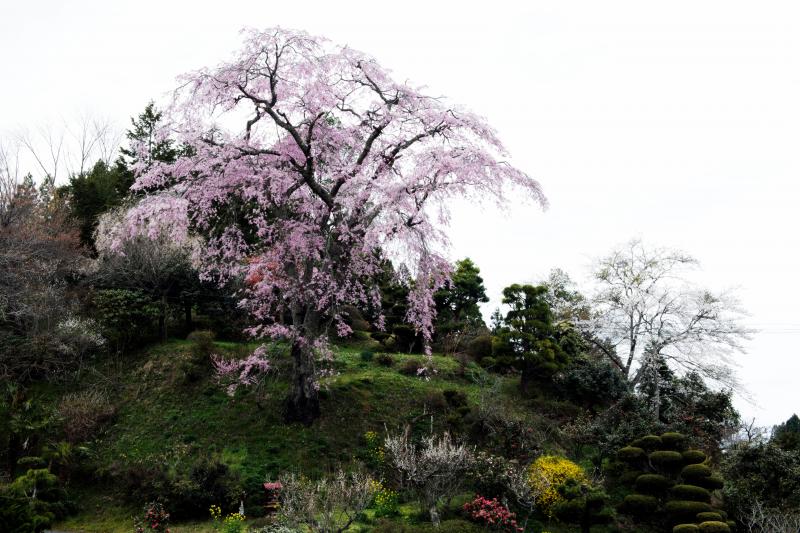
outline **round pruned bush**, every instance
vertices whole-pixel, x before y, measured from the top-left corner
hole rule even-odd
[[[708,490],[698,486],[685,484],[681,484],[673,487],[671,490],[672,495],[677,499],[681,500],[705,502],[710,503],[711,496]]]
[[[617,455],[619,459],[626,462],[631,463],[643,460],[645,456],[645,452],[641,447],[629,446],[621,448],[622,449],[618,450]]]
[[[694,524],[680,524],[673,527],[672,533],[695,533],[699,532],[699,527]]]
[[[647,451],[654,451],[660,449],[662,445],[661,437],[654,435],[647,435],[635,440],[631,444],[631,446],[641,448]]]
[[[214,341],[215,335],[211,330],[197,330],[192,332],[187,336],[187,340],[191,342],[190,350],[193,357],[197,359],[206,359],[211,356],[215,349]]]
[[[481,360],[492,355],[492,336],[488,334],[483,335],[479,335],[472,339],[467,345],[466,349],[467,353],[477,361]]]
[[[710,504],[703,502],[680,500],[674,500],[666,502],[664,509],[670,515],[677,521],[684,520],[692,520],[699,512],[708,512],[712,510]]]
[[[730,533],[731,529],[727,523],[719,521],[708,521],[700,524],[699,529],[700,533]]]
[[[673,485],[673,482],[664,476],[659,474],[642,474],[636,478],[635,484],[634,486],[637,493],[657,496],[662,494]]]
[[[680,451],[685,450],[687,445],[686,438],[683,434],[675,432],[666,432],[660,436],[662,444],[664,449],[671,450]]]
[[[658,501],[656,497],[640,494],[629,494],[624,499],[621,508],[623,512],[636,516],[645,516],[655,512],[658,506]]]
[[[364,350],[360,352],[360,360],[367,363],[372,361],[374,356],[374,352],[371,350]]]
[[[418,376],[424,367],[421,362],[415,359],[407,359],[402,365],[399,371],[404,375],[413,376]]]
[[[724,518],[717,510],[712,512],[705,512],[697,514],[696,518],[698,522],[718,521],[722,522]]]
[[[381,366],[388,367],[392,367],[394,364],[394,359],[391,354],[385,353],[380,353],[375,357],[375,361]]]
[[[705,453],[700,450],[691,449],[682,452],[682,454],[684,461],[687,465],[703,463],[707,457]]]
[[[678,451],[661,450],[659,451],[655,451],[649,454],[650,462],[657,468],[668,471],[678,471],[683,465],[683,457]]]
[[[694,481],[693,484],[704,488],[710,491],[722,489],[724,485],[724,479],[717,475],[712,475],[707,477],[701,478]]]
[[[683,479],[691,483],[710,477],[712,474],[711,468],[704,464],[692,464],[686,466],[682,469],[680,474]]]

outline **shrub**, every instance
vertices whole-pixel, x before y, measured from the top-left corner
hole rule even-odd
[[[555,456],[541,456],[530,465],[528,480],[538,508],[546,515],[552,517],[555,505],[564,501],[563,495],[559,492],[559,488],[570,479],[581,482],[586,481],[586,476],[581,467],[566,458]]]
[[[617,456],[620,460],[628,462],[635,462],[641,460],[645,457],[645,452],[642,448],[638,447],[630,446],[621,448],[617,453]]]
[[[671,471],[676,471],[680,469],[683,464],[683,457],[678,451],[660,450],[659,451],[655,451],[649,454],[649,458],[652,463],[661,469]]]
[[[474,461],[472,450],[461,444],[455,443],[447,433],[440,437],[432,435],[423,439],[419,446],[411,442],[407,433],[403,433],[397,436],[388,436],[385,441],[387,456],[399,477],[423,500],[424,509],[428,509],[433,523],[437,523],[439,519],[437,507],[440,501],[451,497],[458,493]]]
[[[477,361],[481,361],[484,357],[488,357],[492,355],[492,336],[487,334],[485,335],[480,335],[472,339],[468,344],[466,348],[467,353]]]
[[[163,505],[158,502],[150,502],[144,506],[143,516],[135,520],[135,533],[170,533],[168,527],[170,515],[166,511]]]
[[[372,495],[372,505],[376,512],[374,516],[379,517],[392,516],[397,514],[399,501],[399,497],[397,492],[385,486],[382,482],[373,480],[371,483]]]
[[[673,497],[680,500],[684,500],[705,502],[709,503],[711,498],[709,491],[701,487],[685,484],[684,484],[674,486],[671,490]]]
[[[699,512],[708,512],[712,510],[711,506],[708,503],[695,501],[675,500],[670,500],[665,505],[665,509],[667,513],[678,519],[693,519]]]
[[[415,359],[407,359],[402,365],[400,369],[400,373],[411,376],[415,376],[419,375],[423,367],[419,361]]]
[[[190,352],[195,359],[208,359],[215,350],[214,340],[215,336],[213,332],[209,330],[195,330],[187,336],[187,340],[191,342]]]
[[[682,452],[683,459],[687,465],[703,463],[706,459],[706,454],[700,450],[687,450]]]
[[[694,524],[681,524],[673,527],[672,532],[675,533],[695,533],[699,532],[699,527]]]
[[[340,470],[330,478],[323,478],[315,481],[293,474],[281,476],[280,481],[282,485],[281,502],[279,509],[280,518],[288,525],[299,528],[307,527],[312,531],[344,531],[350,522],[364,511],[372,499],[372,479],[361,473],[347,473]]]
[[[95,435],[99,428],[115,414],[115,408],[110,404],[106,395],[99,390],[88,390],[65,395],[58,406],[57,413],[62,421],[63,429],[67,442],[74,443],[88,440]]]
[[[626,513],[636,516],[645,516],[654,512],[658,506],[658,501],[655,497],[641,494],[630,494],[625,497],[621,506],[621,510]]]
[[[560,398],[589,409],[610,405],[625,396],[629,392],[628,383],[621,373],[607,362],[589,358],[579,358],[572,361],[569,366],[555,377],[553,384],[556,392]]]
[[[631,444],[631,446],[641,448],[648,452],[653,451],[658,449],[662,446],[662,442],[660,437],[655,435],[647,435],[635,440]]]
[[[391,354],[385,353],[380,353],[375,358],[377,363],[381,366],[388,367],[392,367],[394,364],[394,359]]]
[[[463,507],[464,512],[469,516],[471,520],[483,525],[487,528],[495,529],[500,531],[517,532],[522,532],[523,528],[518,525],[515,513],[512,512],[495,498],[489,499],[477,495],[473,501],[466,503]]]
[[[660,436],[664,449],[678,451],[683,451],[686,447],[686,438],[683,434],[675,432],[667,432]]]
[[[369,431],[364,434],[364,437],[366,444],[369,461],[374,468],[381,468],[385,462],[385,450],[383,446],[383,440],[377,432]]]
[[[657,496],[665,492],[674,483],[662,475],[656,474],[644,474],[637,477],[635,483],[635,489],[638,493]]]
[[[699,529],[700,533],[730,533],[730,527],[725,522],[717,521],[707,521],[700,524]]]
[[[682,469],[680,474],[683,479],[691,483],[698,480],[702,480],[703,478],[707,478],[713,474],[711,470],[706,464],[691,464],[686,466]]]
[[[704,488],[711,491],[715,490],[722,489],[724,485],[724,479],[716,475],[712,475],[707,477],[701,478],[694,481],[694,484]]]
[[[723,521],[723,516],[718,512],[701,512],[703,513],[698,513],[696,517],[697,521],[701,522],[716,521]]]
[[[360,360],[363,362],[368,363],[372,361],[374,357],[374,352],[371,350],[364,350],[360,352]]]

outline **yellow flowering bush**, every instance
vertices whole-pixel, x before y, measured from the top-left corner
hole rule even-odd
[[[382,482],[375,480],[371,480],[370,485],[373,496],[372,504],[376,511],[376,516],[380,517],[394,515],[397,511],[399,501],[397,492],[389,488],[384,486]]]
[[[379,434],[373,431],[367,431],[364,435],[370,460],[375,466],[382,466],[385,461],[385,450],[382,444],[382,440]]]
[[[552,517],[556,505],[564,501],[564,497],[560,494],[559,489],[564,483],[571,479],[581,482],[587,481],[587,477],[581,467],[573,462],[563,457],[548,455],[540,457],[530,465],[528,476],[528,483],[537,506],[547,517]]]
[[[222,511],[220,507],[216,505],[212,505],[209,509],[210,514],[213,521],[213,527],[215,531],[221,531],[224,533],[241,533],[246,530],[245,519],[245,515],[238,513],[233,513],[228,515],[222,520]]]

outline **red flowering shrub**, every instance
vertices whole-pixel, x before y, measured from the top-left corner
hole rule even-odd
[[[171,533],[168,527],[169,515],[162,504],[157,502],[151,502],[144,506],[144,518],[137,519],[135,523],[135,533],[143,533],[147,532],[156,533]]]
[[[482,524],[494,530],[512,532],[522,532],[523,528],[519,526],[516,520],[516,515],[512,512],[495,498],[489,499],[477,495],[473,501],[465,504],[463,509],[472,521]]]

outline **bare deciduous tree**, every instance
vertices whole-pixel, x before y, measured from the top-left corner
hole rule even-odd
[[[599,289],[593,300],[594,316],[581,324],[596,341],[597,346],[634,387],[648,371],[655,371],[662,360],[679,370],[696,371],[703,376],[728,386],[735,387],[736,381],[731,369],[730,353],[742,350],[742,341],[748,339],[751,331],[742,324],[743,312],[732,292],[716,293],[691,285],[684,276],[687,270],[697,265],[696,259],[680,251],[646,248],[640,240],[634,240],[600,260],[594,273]]]
[[[746,515],[742,517],[742,524],[749,533],[797,533],[800,529],[800,510],[790,511],[766,508],[761,501],[756,500],[751,505]]]
[[[464,481],[465,475],[474,460],[472,450],[462,444],[456,443],[447,432],[440,437],[433,435],[423,438],[419,446],[412,442],[408,430],[399,435],[386,437],[385,446],[391,463],[402,477],[402,482],[416,491],[423,501],[424,506],[429,510],[432,522],[439,525],[438,503],[444,499],[448,500],[457,493]]]
[[[293,527],[307,526],[314,533],[340,533],[347,530],[370,503],[372,496],[372,481],[366,474],[358,472],[349,473],[339,470],[330,478],[325,478],[315,481],[293,474],[284,475],[279,479],[282,485],[280,515],[283,520]]]

